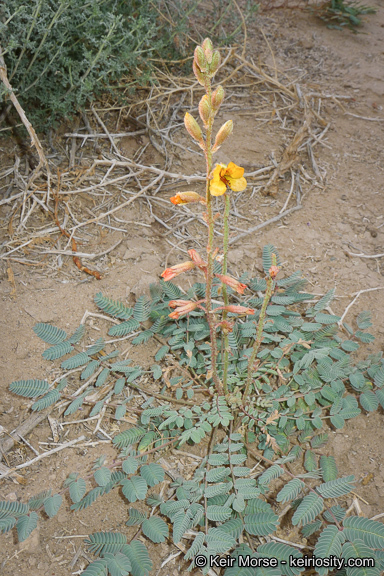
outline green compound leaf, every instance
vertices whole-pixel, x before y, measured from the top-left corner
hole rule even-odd
[[[52,361],[62,357],[72,351],[73,351],[73,346],[67,341],[65,341],[60,343],[45,350],[42,354],[43,358],[47,360],[51,360]]]
[[[363,541],[371,548],[384,549],[384,525],[380,522],[361,517],[352,516],[346,518],[343,522],[345,536],[347,540],[354,542],[358,539]]]
[[[126,545],[122,548],[121,552],[126,555],[129,559],[131,563],[131,570],[132,576],[148,576],[152,569],[153,565],[148,553],[147,549],[143,543],[137,540],[133,540],[130,545]]]
[[[110,328],[108,332],[109,336],[114,336],[121,337],[136,331],[140,328],[140,323],[133,318],[129,320],[121,323]]]
[[[338,472],[335,460],[333,456],[329,456],[321,455],[320,460],[320,466],[322,474],[323,479],[326,483],[337,478]]]
[[[367,390],[367,391],[360,395],[359,399],[360,403],[364,410],[371,412],[377,410],[377,409],[379,405],[379,401],[377,397],[373,391],[369,390]]]
[[[105,486],[110,482],[111,478],[111,470],[105,467],[100,467],[102,468],[97,469],[94,474],[94,478],[96,482],[99,486]]]
[[[81,510],[85,509],[93,504],[100,495],[104,494],[105,491],[103,487],[97,486],[86,495],[82,500],[77,503],[72,504],[71,509],[74,510]]]
[[[127,458],[122,462],[122,467],[123,471],[127,474],[134,474],[137,470],[139,465],[137,459],[131,456]]]
[[[99,374],[95,383],[95,387],[100,387],[104,385],[110,373],[110,369],[106,368],[104,368]]]
[[[317,521],[304,525],[301,529],[302,534],[305,538],[309,538],[309,537],[320,529],[322,525],[322,521],[320,520],[315,520]]]
[[[91,360],[88,365],[87,365],[83,371],[80,376],[81,380],[86,380],[91,377],[100,365],[100,362],[96,360]]]
[[[134,307],[133,311],[133,315],[135,319],[139,322],[144,322],[149,319],[151,308],[151,302],[146,295],[142,295],[137,301]]]
[[[107,567],[111,576],[127,576],[131,569],[131,564],[129,558],[125,555],[120,552],[115,553],[117,554],[107,553],[104,556],[107,563]]]
[[[276,530],[278,524],[279,518],[277,515],[272,512],[264,512],[260,513],[252,514],[244,517],[244,526],[246,531],[251,534],[261,536],[265,536],[270,534]]]
[[[297,558],[301,558],[302,554],[297,550],[292,547],[282,543],[272,542],[268,542],[257,547],[257,552],[260,557],[271,558],[277,558],[279,562],[279,570],[283,576],[295,576],[301,574],[302,570],[296,567],[290,567],[289,557]],[[281,560],[287,563],[285,564],[281,564]]]
[[[126,536],[120,533],[116,532],[97,532],[89,535],[89,539],[84,541],[88,548],[89,552],[99,556],[103,556],[108,553],[112,553],[113,554],[119,552],[127,541]]]
[[[158,362],[164,359],[165,355],[169,352],[170,348],[168,347],[170,346],[164,345],[158,351],[155,356],[155,361]]]
[[[233,485],[232,482],[223,482],[219,483],[216,483],[207,487],[204,492],[205,497],[208,498],[212,498],[219,495],[226,494],[229,492]]]
[[[327,526],[320,535],[315,547],[314,554],[317,558],[329,558],[330,556],[334,556],[338,558],[341,557],[342,545],[345,541],[345,538],[342,532],[335,526]],[[316,567],[316,569],[319,575],[324,576],[328,574],[329,568]]]
[[[15,525],[17,521],[18,520],[14,517],[5,513],[4,512],[4,516],[0,511],[0,534],[9,532]]]
[[[233,518],[220,525],[220,530],[221,530],[231,535],[233,538],[238,539],[242,533],[244,528],[242,520],[239,518]]]
[[[308,472],[312,472],[317,469],[317,460],[316,456],[312,451],[308,450],[306,450],[304,458],[304,466],[307,471]]]
[[[295,478],[287,483],[277,495],[276,500],[280,502],[284,503],[297,498],[298,496],[305,486],[304,482],[297,478]]]
[[[5,501],[0,501],[0,516],[6,513],[16,517],[16,518],[24,515],[28,513],[30,509],[30,505],[19,502]]]
[[[33,411],[40,411],[54,404],[59,400],[61,396],[57,389],[52,389],[46,394],[41,398],[34,403],[31,407]]]
[[[350,493],[354,488],[353,482],[355,481],[355,476],[351,475],[341,478],[340,478],[326,482],[315,488],[320,493],[323,498],[336,498],[346,494]]]
[[[326,521],[331,523],[335,523],[334,516],[338,522],[341,522],[344,518],[347,510],[339,505],[334,505],[328,510],[323,513],[323,516]]]
[[[299,505],[292,518],[292,523],[295,527],[295,525],[303,524],[307,524],[313,521],[316,517],[316,516],[322,512],[324,503],[323,498],[314,493],[310,493],[305,497]]]
[[[86,490],[86,483],[84,479],[79,477],[76,481],[72,482],[69,486],[69,492],[71,499],[73,503],[77,503],[81,501],[85,494]]]
[[[71,370],[79,367],[87,363],[91,360],[87,353],[85,352],[81,352],[65,360],[61,363],[61,367],[65,370]]]
[[[220,482],[220,481],[225,479],[226,478],[230,475],[231,471],[229,467],[216,467],[218,468],[213,468],[210,470],[206,472],[206,478],[207,482]]]
[[[131,479],[123,480],[121,482],[122,487],[122,491],[125,497],[132,503],[136,502],[138,500],[144,500],[147,494],[148,487],[145,479],[139,476],[132,476]]]
[[[207,506],[207,510],[206,515],[208,519],[217,522],[223,522],[231,517],[232,513],[231,508],[226,507],[217,505],[210,505],[212,506]]]
[[[82,576],[107,576],[107,562],[103,559],[98,559],[87,566],[87,568],[82,572]]]
[[[105,342],[103,338],[99,337],[95,342],[93,345],[88,348],[87,349],[87,354],[90,356],[96,355],[98,353],[105,347]]]
[[[33,330],[37,336],[45,342],[52,345],[60,344],[62,342],[66,339],[67,335],[65,331],[49,324],[45,323],[37,323],[33,328]]]
[[[331,424],[336,428],[339,429],[343,428],[345,424],[345,420],[344,419],[340,414],[337,414],[332,416],[331,415],[330,420]]]
[[[119,301],[115,301],[107,297],[103,297],[102,293],[96,293],[94,300],[97,306],[102,310],[108,314],[112,316],[123,320],[127,320],[132,316],[133,312],[132,308],[129,308]]]
[[[153,516],[148,519],[144,520],[142,527],[143,532],[152,542],[157,543],[163,542],[168,537],[169,533],[168,527],[166,523],[160,518],[156,516]]]
[[[384,386],[384,366],[383,366],[378,370],[376,372],[374,378],[374,384],[378,387],[380,388]]]
[[[357,540],[353,542],[346,542],[343,546],[342,553],[342,557],[346,562],[350,559],[373,559],[373,567],[364,567],[364,566],[353,568],[351,567],[347,568],[347,576],[381,576],[382,572],[377,564],[377,558],[373,551],[362,541]]]
[[[150,463],[150,464],[142,466],[140,469],[140,474],[145,480],[149,487],[152,487],[164,481],[165,473],[162,467],[158,464],[154,463]]]
[[[212,554],[220,554],[224,553],[228,551],[236,545],[236,539],[228,533],[224,531],[219,528],[210,528],[206,536],[206,543],[208,547],[208,551]]]
[[[54,517],[57,513],[62,503],[62,497],[60,494],[56,494],[44,500],[44,509],[46,513],[49,517],[50,518]]]
[[[67,341],[72,344],[78,344],[85,334],[86,330],[86,328],[85,324],[81,324],[76,330],[67,340]]]
[[[137,526],[141,525],[144,520],[146,520],[147,516],[146,515],[135,508],[129,508],[128,513],[129,515],[128,520],[126,523],[127,526]]]
[[[258,480],[259,485],[265,484],[265,485],[269,484],[272,480],[278,478],[283,474],[284,474],[284,469],[280,466],[276,464],[274,464],[269,468],[262,474],[261,475]]]
[[[10,391],[20,396],[30,398],[34,398],[46,393],[49,389],[49,383],[44,380],[31,380],[21,380],[12,382],[9,387]]]
[[[124,448],[135,444],[145,435],[146,431],[143,427],[138,427],[136,428],[131,428],[119,434],[113,438],[113,443],[119,448]]]
[[[194,540],[192,545],[189,549],[185,555],[185,560],[189,560],[195,557],[200,551],[204,543],[205,539],[205,534],[202,532],[198,532]]]
[[[27,515],[21,516],[17,521],[16,525],[18,536],[19,541],[21,542],[27,539],[35,528],[37,527],[38,517],[37,513],[34,510]]]

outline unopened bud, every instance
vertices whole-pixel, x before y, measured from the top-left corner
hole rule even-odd
[[[203,138],[202,131],[196,120],[194,119],[192,115],[187,112],[185,115],[184,119],[184,123],[187,130],[192,137],[194,139],[199,143],[203,141]]]
[[[205,80],[204,75],[201,71],[199,67],[194,60],[193,63],[193,71],[200,85],[205,86]]]
[[[215,90],[212,94],[211,103],[212,101],[212,108],[214,112],[217,112],[224,98],[225,92],[222,86],[220,84]]]
[[[199,106],[199,113],[202,120],[206,127],[208,123],[211,115],[211,108],[208,97],[207,95],[204,95],[200,101]]]
[[[206,202],[205,198],[204,198],[197,193],[193,191],[184,191],[186,192],[181,192],[177,193],[174,197],[170,198],[170,201],[175,205],[182,205],[190,203],[195,203],[199,202],[205,204]]]
[[[201,46],[197,46],[194,52],[194,60],[202,72],[206,72],[208,67],[207,59],[205,53],[202,48]]]
[[[270,278],[275,279],[277,275],[279,272],[280,268],[278,266],[274,265],[272,265],[268,271]]]
[[[212,152],[216,152],[219,148],[233,131],[233,121],[229,120],[222,126],[216,136],[214,145],[212,149]]]
[[[213,52],[213,46],[212,41],[208,38],[207,38],[203,41],[202,46],[202,48],[205,53],[208,51]]]
[[[207,57],[207,61],[209,62],[209,68],[208,66],[209,72],[209,74],[212,78],[217,71],[220,65],[221,59],[219,51],[215,51],[212,56],[211,61],[210,63]]]

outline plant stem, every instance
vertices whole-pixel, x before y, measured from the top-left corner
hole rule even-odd
[[[253,349],[250,357],[248,365],[246,385],[244,390],[243,397],[243,406],[246,404],[250,389],[252,378],[253,373],[253,369],[257,354],[259,350],[263,337],[263,329],[265,321],[266,311],[267,307],[272,295],[274,286],[274,280],[269,276],[267,279],[267,288],[261,310],[258,322],[255,341],[253,345]]]
[[[218,395],[223,395],[223,386],[218,376],[217,369],[217,344],[215,322],[214,314],[212,314],[212,296],[213,270],[214,262],[213,253],[214,225],[212,201],[210,190],[210,176],[212,169],[212,132],[213,118],[211,115],[206,128],[206,142],[205,146],[206,168],[206,191],[207,213],[208,234],[207,253],[207,258],[208,262],[206,276],[206,315],[210,330],[211,354],[212,378]],[[205,78],[205,88],[210,104],[212,96],[211,81],[209,77]]]
[[[225,203],[224,214],[224,227],[223,234],[224,232],[223,243],[223,261],[222,274],[227,275],[228,252],[229,240],[229,223],[230,201],[230,197],[227,191],[224,196]],[[223,372],[223,386],[225,395],[228,395],[228,388],[227,381],[228,377],[229,355],[229,346],[228,331],[224,329],[222,332],[223,334],[224,345]],[[226,284],[222,284],[222,293],[225,306],[228,306],[229,302]],[[227,311],[224,309],[222,318],[224,322],[227,317]]]

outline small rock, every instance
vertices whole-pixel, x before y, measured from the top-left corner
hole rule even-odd
[[[14,492],[12,492],[5,496],[6,500],[13,501],[11,502],[17,501],[17,494]]]

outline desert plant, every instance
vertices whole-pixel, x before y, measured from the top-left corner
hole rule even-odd
[[[86,330],[82,325],[70,337],[61,329],[41,322],[34,327],[35,333],[49,345],[42,357],[51,361],[67,356],[61,363],[62,373],[52,384],[45,380],[24,380],[11,383],[10,391],[33,400],[32,410],[40,410],[64,400],[67,404],[65,415],[72,415],[82,406],[91,405],[91,416],[111,408],[117,421],[122,418],[131,403],[130,388],[144,391],[148,398],[135,412],[140,415],[137,425],[116,434],[112,443],[120,450],[119,459],[108,466],[101,456],[86,477],[70,474],[61,493],[43,492],[26,503],[0,501],[0,528],[5,532],[16,526],[20,541],[28,537],[37,524],[39,509],[54,517],[61,505],[63,492],[68,490],[73,510],[82,510],[116,487],[130,504],[145,500],[150,514],[129,506],[127,523],[154,543],[192,540],[185,555],[191,569],[200,567],[204,575],[212,568],[223,568],[225,576],[257,574],[271,576],[304,574],[311,567],[321,576],[328,574],[379,576],[384,566],[384,526],[380,522],[352,515],[345,505],[354,485],[354,476],[339,477],[335,458],[315,452],[327,443],[327,425],[339,428],[363,410],[370,412],[384,405],[384,361],[380,353],[360,361],[353,358],[361,343],[369,343],[375,338],[366,331],[371,325],[369,313],[359,314],[356,330],[344,323],[347,339],[339,333],[339,317],[327,312],[333,289],[308,307],[303,302],[314,298],[303,290],[305,282],[299,271],[279,280],[280,262],[276,248],[268,244],[263,251],[264,277],[248,278],[245,272],[238,280],[227,273],[229,196],[246,188],[243,169],[233,163],[213,165],[212,156],[234,129],[231,121],[226,122],[212,139],[214,118],[225,96],[221,85],[213,89],[212,80],[221,60],[208,38],[194,52],[193,70],[205,93],[198,106],[203,128],[188,112],[185,118],[186,129],[204,152],[206,163],[206,187],[204,197],[195,191],[179,192],[170,200],[176,205],[203,203],[209,232],[205,257],[189,249],[190,260],[166,268],[158,285],[150,285],[150,297],[141,297],[133,308],[97,293],[95,301],[102,312],[122,321],[108,330],[111,337],[132,337],[133,344],[140,345],[154,338],[160,345],[150,371],[133,365],[131,360],[118,360],[119,351],[105,351],[106,343],[102,337],[83,350],[78,345]],[[134,537],[130,542],[124,532],[95,532],[86,541],[89,551],[99,557],[85,569],[84,575],[146,576],[153,565],[145,545]],[[162,449],[185,444],[202,444],[207,452],[191,478],[173,477],[168,499],[151,489],[165,481],[165,471],[157,461]],[[281,517],[289,511],[294,513],[286,520],[314,545],[313,552],[303,555],[294,545],[274,539]],[[192,270],[202,275],[202,280],[186,291],[171,282],[174,277]],[[223,247],[214,244],[218,213],[223,219]],[[288,464],[303,458],[303,473],[293,475]],[[173,358],[178,368],[172,379],[163,367]],[[66,380],[66,371],[80,371],[80,383]],[[152,393],[142,377],[159,383],[159,392]]]
[[[358,32],[358,28],[363,24],[361,17],[368,14],[376,14],[376,8],[353,1],[339,0],[330,0],[318,6],[310,7],[310,8],[318,17],[326,23],[328,28],[339,30],[342,30],[347,27],[354,32]]]

